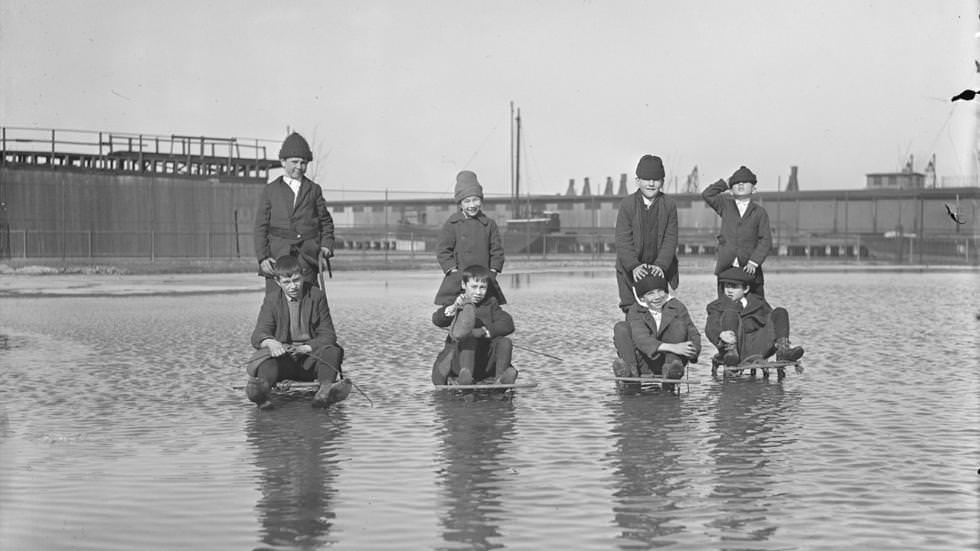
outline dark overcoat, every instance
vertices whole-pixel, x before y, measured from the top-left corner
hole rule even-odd
[[[461,290],[462,270],[475,264],[500,273],[504,264],[504,252],[498,227],[496,223],[482,212],[471,218],[460,212],[451,215],[443,227],[437,249],[437,260],[445,276],[435,298],[435,304],[444,305],[452,302]],[[494,276],[490,283],[489,295],[496,297],[498,304],[507,304]]]
[[[307,280],[312,280],[317,272],[320,247],[334,248],[334,223],[325,203],[321,187],[308,178],[303,177],[295,203],[293,193],[281,176],[264,186],[257,206],[254,227],[255,254],[259,262],[267,258],[275,259],[287,254],[296,253],[306,271]]]
[[[486,328],[491,336],[487,339],[480,339],[477,347],[474,370],[475,374],[492,372],[493,366],[489,365],[493,344],[498,338],[508,336],[513,333],[515,329],[513,320],[509,313],[503,310],[495,297],[488,296],[475,307],[475,328]],[[452,339],[451,335],[447,335],[444,346],[438,355],[435,362],[437,366],[441,363],[456,361],[458,343]],[[456,316],[445,316],[446,304],[438,308],[432,315],[432,322],[438,327],[449,328]],[[454,296],[449,305],[455,300]]]
[[[744,215],[740,215],[733,196],[722,193],[729,189],[727,183],[721,180],[711,185],[702,192],[702,198],[721,218],[721,227],[718,236],[718,247],[716,258],[715,275],[732,266],[737,257],[739,266],[744,267],[750,259],[761,268],[772,247],[772,238],[769,217],[764,207],[750,201]]]
[[[285,344],[291,344],[288,300],[281,289],[276,292],[266,293],[250,341],[256,352],[249,361],[249,370],[256,368],[263,358],[268,356],[266,350],[261,344],[265,340],[271,338]],[[305,284],[299,298],[299,314],[311,338],[304,343],[310,345],[316,355],[323,357],[318,351],[338,345],[327,298],[323,292],[318,288]],[[304,369],[311,369],[317,360],[312,357],[306,357],[303,363]]]
[[[771,319],[772,308],[766,300],[753,293],[745,295],[746,303],[744,307],[738,302],[731,300],[726,296],[717,299],[708,304],[705,333],[711,343],[720,349],[721,345],[720,334],[722,330],[721,321],[722,314],[726,311],[733,311],[739,314],[739,325],[736,334],[736,339],[739,356],[743,360],[753,355],[759,355],[765,358],[770,357],[775,350],[775,334]]]
[[[661,321],[658,325],[647,308],[638,303],[632,304],[627,312],[627,318],[634,347],[648,357],[656,357],[659,346],[664,342],[661,338],[667,329],[679,326],[685,328],[686,338],[671,343],[690,341],[696,351],[694,362],[700,354],[701,348],[701,336],[690,315],[685,305],[676,298],[672,298],[661,307]]]
[[[676,254],[678,243],[677,207],[673,199],[663,194],[659,196],[651,207],[657,209],[657,224],[655,228],[644,227],[642,211],[646,208],[639,190],[621,200],[617,216],[615,233],[616,255],[616,270],[621,309],[625,309],[636,301],[632,289],[633,280],[632,271],[641,264],[653,264],[660,267],[671,287],[676,289],[679,283],[678,260]],[[640,259],[645,243],[651,241],[656,244],[656,257],[652,259]]]

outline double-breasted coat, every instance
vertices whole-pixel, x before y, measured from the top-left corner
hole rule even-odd
[[[498,273],[502,271],[504,263],[504,251],[499,230],[496,222],[488,217],[482,211],[474,217],[468,217],[461,212],[451,215],[443,226],[441,236],[437,248],[437,260],[445,276],[441,284],[434,301],[438,305],[445,305],[452,302],[461,290],[462,270],[473,265],[479,265]],[[507,304],[497,282],[492,278],[487,296],[496,296],[498,304]]]

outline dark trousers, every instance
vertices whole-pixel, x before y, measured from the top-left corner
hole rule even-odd
[[[623,321],[615,323],[614,330],[614,344],[618,355],[638,376],[644,368],[654,375],[660,375],[665,364],[675,359],[680,360],[685,366],[688,362],[687,358],[671,353],[664,352],[656,353],[652,356],[647,355],[636,348],[634,343],[630,326],[628,322]],[[682,324],[670,324],[660,332],[659,340],[664,343],[674,344],[687,341],[687,327]]]
[[[513,345],[510,337],[503,336],[490,339],[469,337],[465,337],[457,342],[457,354],[453,372],[458,375],[459,371],[466,368],[470,369],[475,381],[490,377],[500,377],[511,364]]]
[[[265,380],[272,386],[276,383],[283,380],[306,381],[317,381],[326,384],[336,381],[343,360],[344,352],[340,346],[332,345],[313,350],[317,358],[300,354],[296,360],[289,353],[276,358],[269,357],[261,361],[258,366],[256,376]]]
[[[751,333],[743,333],[741,325],[741,318],[738,312],[733,310],[726,310],[721,314],[721,331],[733,331],[737,339],[737,349],[743,361],[748,356],[758,354],[766,358],[775,353],[775,342],[781,338],[788,338],[790,334],[790,325],[788,312],[785,308],[777,307],[771,311],[767,325]]]

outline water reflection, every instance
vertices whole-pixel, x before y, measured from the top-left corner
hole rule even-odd
[[[441,461],[445,468],[436,475],[444,493],[445,511],[440,520],[443,530],[443,541],[454,544],[464,544],[473,549],[493,549],[502,547],[500,527],[505,506],[501,488],[512,469],[507,460],[507,447],[513,436],[515,420],[514,406],[512,401],[499,395],[470,395],[463,399],[456,395],[443,394],[436,397],[437,423],[442,425]]]
[[[789,468],[784,464],[785,448],[796,442],[795,420],[797,396],[786,392],[781,382],[771,382],[761,379],[744,379],[719,386],[713,422],[715,435],[709,454],[714,460],[714,485],[709,497],[717,502],[717,517],[707,525],[720,540],[762,542],[773,538],[779,526],[769,517],[779,517],[783,496],[778,494],[777,487],[780,480],[787,475]]]
[[[261,524],[260,536],[263,544],[273,547],[280,546],[311,548],[337,542],[329,535],[335,519],[333,508],[339,465],[338,453],[350,422],[344,408],[335,408],[325,412],[311,409],[307,398],[296,398],[272,411],[260,411],[253,407],[246,422],[246,437],[253,450],[260,497],[256,505],[257,518]]]
[[[685,437],[686,428],[678,426],[681,422],[681,400],[658,391],[623,395],[614,417],[616,442],[609,456],[615,466],[614,473],[618,488],[614,493],[613,511],[616,523],[622,530],[619,538],[624,541],[624,547],[643,546],[660,541],[664,546],[672,542],[662,538],[684,531],[683,524],[670,524],[677,519],[677,504],[672,496],[682,493],[688,484],[687,477],[680,476],[682,469],[679,464],[681,454],[676,439]]]

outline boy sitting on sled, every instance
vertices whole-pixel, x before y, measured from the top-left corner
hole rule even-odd
[[[285,380],[304,381],[320,381],[320,387],[313,399],[312,407],[326,407],[347,397],[352,387],[348,379],[337,381],[344,353],[337,341],[327,300],[323,292],[304,280],[300,263],[295,256],[286,255],[277,258],[272,272],[279,289],[266,294],[251,339],[252,346],[257,349],[248,363],[247,372],[250,377],[246,387],[246,396],[261,408],[271,405],[268,399],[270,390],[277,382]]]
[[[669,294],[666,280],[663,276],[649,273],[634,283],[633,292],[637,300],[630,305],[626,315],[628,321],[616,323],[614,327],[614,342],[619,358],[614,363],[614,374],[618,377],[639,377],[643,367],[656,376],[661,376],[667,379],[681,379],[684,375],[688,361],[696,362],[701,350],[701,337],[684,304]]]
[[[803,356],[804,350],[800,347],[792,347],[789,339],[790,329],[788,313],[783,307],[772,308],[767,301],[749,290],[756,277],[737,267],[732,267],[722,271],[717,277],[725,295],[708,304],[705,331],[708,338],[718,349],[718,353],[713,359],[715,363],[730,366],[760,362],[775,354],[777,361],[795,362]]]
[[[441,306],[432,314],[432,321],[436,326],[449,329],[444,348],[435,361],[432,372],[432,380],[434,385],[445,385],[452,381],[462,386],[493,377],[496,384],[514,384],[519,373],[511,364],[513,344],[508,336],[515,331],[512,317],[502,309],[496,297],[487,295],[488,286],[492,280],[489,269],[475,264],[463,270],[461,288],[452,302]]]

